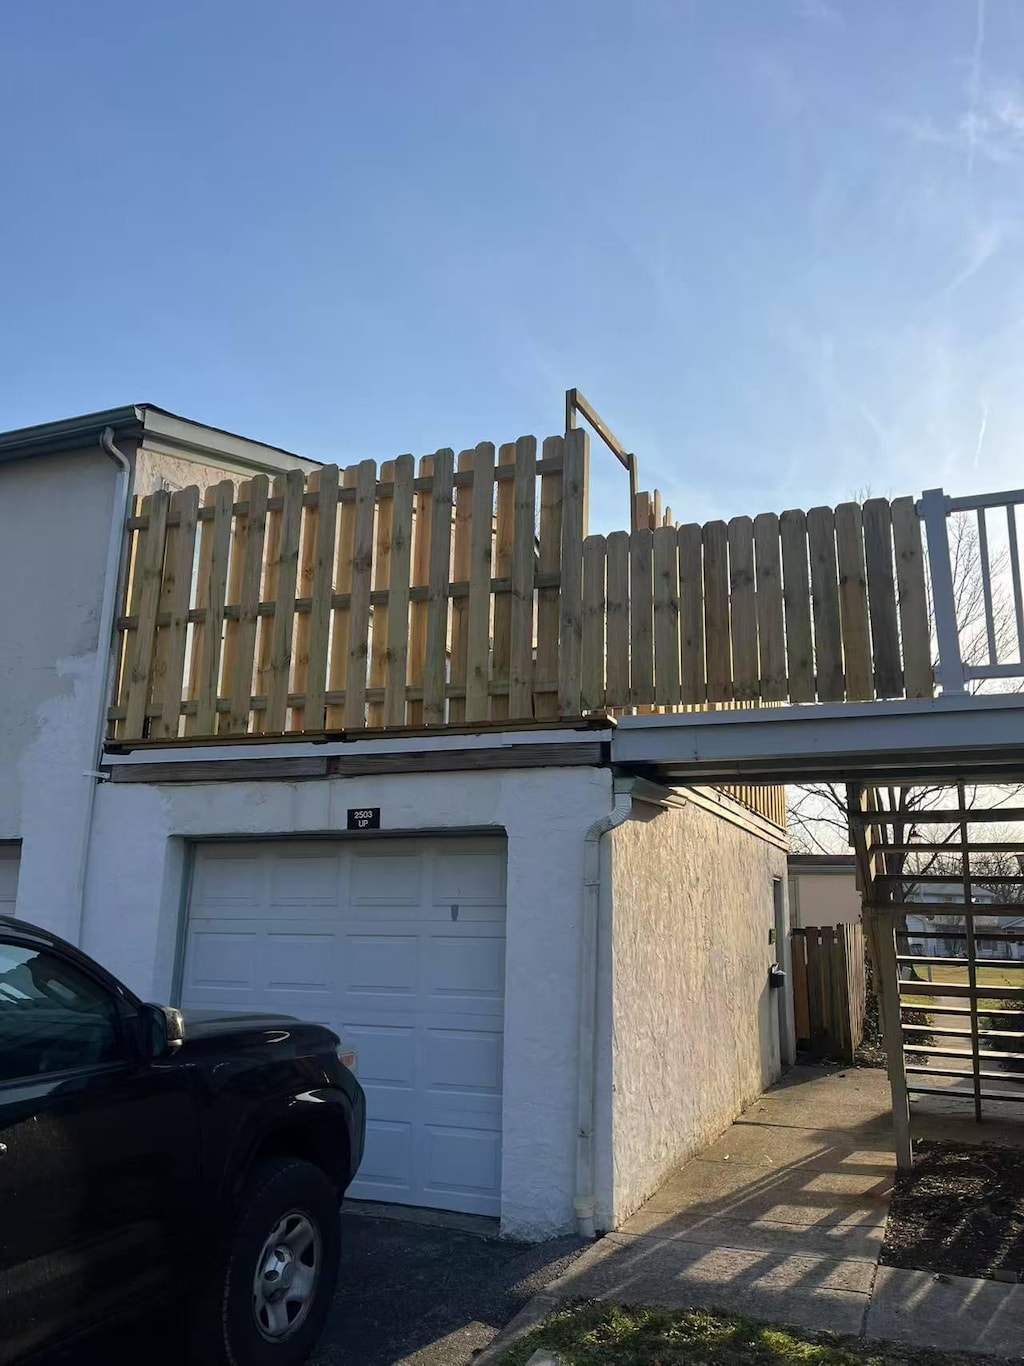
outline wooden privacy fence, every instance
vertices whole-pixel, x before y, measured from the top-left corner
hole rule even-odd
[[[539,461],[534,437],[495,449],[487,442],[458,456],[445,449],[415,464],[408,454],[378,468],[370,459],[340,472],[337,466],[214,486],[155,493],[140,501],[129,524],[131,542],[116,697],[110,712],[113,739],[127,740],[465,724],[581,716],[584,712],[677,709],[932,695],[930,640],[919,522],[911,498],[708,522],[586,536],[587,435],[576,430],[544,441]]]
[[[499,449],[484,443],[456,458],[449,449],[421,459],[418,478],[408,454],[378,468],[371,459],[342,471],[328,464],[307,477],[297,469],[273,481],[258,475],[236,490],[230,480],[208,490],[200,507],[198,488],[147,496],[129,524],[133,543],[116,706],[110,712],[115,739],[193,737],[487,722],[580,715],[581,572],[585,519],[586,434],[578,431],[545,440],[540,461],[532,436]]]
[[[832,702],[932,696],[934,686],[920,521],[912,498],[886,499],[747,517],[678,526],[665,524],[658,495],[640,495],[637,500],[639,529],[586,538],[584,548],[582,703],[584,708],[777,703]]]
[[[833,927],[805,927],[791,931],[792,981],[797,1041],[816,1055],[851,1062],[863,1036],[866,1001],[866,973],[864,932],[861,924],[843,924]]]

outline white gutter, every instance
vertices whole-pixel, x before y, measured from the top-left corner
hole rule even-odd
[[[72,890],[73,905],[77,906],[77,930],[74,941],[81,947],[84,933],[86,884],[97,783],[107,776],[98,770],[103,757],[111,674],[111,649],[119,583],[119,572],[132,478],[132,464],[114,442],[114,430],[108,426],[100,436],[101,448],[117,467],[117,471],[103,584],[103,593],[98,631],[94,691],[94,712],[95,722],[90,753],[92,766],[83,775],[87,782],[76,877]]]
[[[601,840],[604,835],[624,823],[629,816],[633,805],[632,784],[627,784],[620,790],[617,785],[612,812],[593,823],[584,837],[584,881],[580,949],[578,1096],[575,1214],[580,1236],[589,1239],[595,1238],[594,1154],[593,1147],[595,1084],[595,1051],[598,951],[601,881]]]

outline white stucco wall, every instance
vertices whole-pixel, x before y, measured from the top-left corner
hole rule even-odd
[[[636,803],[634,817],[610,835],[610,900],[605,908],[611,934],[605,962],[606,1006],[611,1018],[610,1044],[603,1068],[611,1070],[611,1160],[599,1173],[603,1226],[618,1225],[654,1192],[673,1167],[711,1142],[780,1073],[779,993],[768,988],[769,966],[779,954],[769,935],[774,925],[773,879],[786,879],[786,855],[781,849],[693,804],[666,811]]]
[[[21,839],[22,852],[17,911],[25,919],[45,920],[68,933],[74,928],[70,914],[89,780],[82,775],[95,764],[90,752],[95,723],[96,649],[115,477],[115,465],[97,448],[0,465],[0,839]]]
[[[283,782],[162,785],[106,784],[98,794],[87,895],[83,946],[147,999],[172,998],[188,841],[218,836],[310,835],[344,831],[348,807],[381,807],[383,828],[395,832],[488,828],[506,832],[508,845],[506,981],[503,1117],[502,1225],[505,1235],[538,1238],[572,1229],[575,1179],[579,929],[582,904],[584,837],[588,827],[612,808],[612,778],[607,769],[556,768]]]

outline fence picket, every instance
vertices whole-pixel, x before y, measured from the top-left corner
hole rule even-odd
[[[508,692],[510,676],[512,599],[510,591],[495,593],[493,615],[492,676],[495,690],[491,700],[491,720],[501,720],[509,717],[509,699]],[[494,576],[502,580],[511,578],[512,568],[514,528],[514,482],[507,479],[497,483],[495,527]],[[515,465],[515,443],[507,443],[499,447],[498,466]]]
[[[891,512],[888,500],[876,497],[865,502],[863,509],[864,540],[874,672],[874,695],[880,697],[899,697],[905,692],[900,653],[896,595],[894,580]]]
[[[619,531],[610,534],[606,541],[606,592],[607,614],[606,630],[607,646],[605,695],[606,705],[618,709],[628,706],[630,693],[630,632],[629,555],[630,533]]]
[[[459,486],[454,493],[454,518],[452,576],[454,582],[469,582],[472,557],[473,504],[475,483],[475,473],[473,483]],[[469,595],[452,598],[451,606],[451,640],[449,670],[450,681],[454,689],[466,689],[467,683],[469,633]],[[449,702],[449,719],[452,724],[461,724],[466,718],[466,697],[452,696]],[[474,473],[475,450],[463,450],[457,458],[457,468],[460,473]]]
[[[786,701],[787,685],[779,518],[773,514],[760,514],[753,523],[756,582],[757,630],[760,666],[760,697],[766,701]]]
[[[703,527],[706,659],[708,700],[712,702],[730,701],[732,697],[732,668],[730,626],[728,548],[728,530],[724,521],[712,521]]]
[[[429,726],[445,725],[446,718],[446,678],[449,590],[453,497],[454,453],[450,448],[436,451],[434,462],[431,521],[426,646],[423,670],[423,723]]]
[[[689,705],[701,705],[707,700],[707,689],[705,669],[703,556],[702,528],[697,524],[686,524],[678,528],[681,663],[680,678],[682,703]]]
[[[848,700],[868,700],[872,697],[873,685],[862,514],[860,504],[844,503],[835,508],[835,521],[839,574],[841,627],[846,680],[846,693]]]
[[[190,702],[197,702],[200,689],[200,679],[204,637],[207,629],[206,616],[210,578],[210,566],[212,554],[214,526],[212,518],[203,521],[199,534],[200,545],[195,574],[195,607],[201,618],[193,624],[190,651],[187,697]],[[198,710],[186,714],[184,730],[186,738],[198,732]],[[204,491],[203,508],[212,512],[217,497],[217,486],[211,486]]]
[[[326,711],[325,702],[328,674],[328,652],[331,626],[338,512],[339,472],[337,465],[325,465],[319,470],[315,553],[312,584],[312,604],[309,616],[308,648],[305,695],[304,729],[319,732],[326,727]]]
[[[541,587],[537,594],[537,640],[535,674],[535,717],[551,719],[558,717],[558,641],[560,608],[559,603],[560,593],[558,587]],[[544,439],[541,456],[545,464],[555,460],[560,468],[543,474],[541,479],[538,564],[539,575],[558,574],[560,567],[561,543],[563,437],[557,436]]]
[[[230,734],[246,734],[250,723],[255,651],[269,491],[269,481],[266,475],[256,475],[248,484],[246,499],[249,507],[244,519],[244,535],[236,532],[235,553],[239,562],[237,574],[233,563],[232,576],[239,613],[238,622],[229,622],[226,632],[224,676],[230,704],[226,728]],[[237,518],[236,527],[243,519]]]
[[[631,706],[638,707],[653,704],[655,700],[653,633],[653,533],[649,526],[642,526],[630,534],[630,576],[629,585],[631,682],[629,700]]]
[[[172,494],[169,511],[178,513],[180,519],[173,542],[169,530],[165,564],[165,593],[161,598],[170,616],[163,655],[164,673],[160,694],[161,712],[154,729],[158,738],[177,738],[180,730],[182,694],[188,632],[188,617],[191,594],[199,500],[199,488],[191,486]]]
[[[234,496],[234,484],[229,480],[224,480],[216,486],[208,584],[206,595],[206,628],[203,635],[197,703],[197,730],[204,735],[214,734],[216,730],[220,683],[221,654],[225,615],[225,602],[229,564]]]
[[[420,461],[419,469],[420,479],[431,479],[429,487],[416,492],[412,568],[412,584],[417,587],[427,587],[430,577],[434,456],[423,456]],[[428,627],[428,604],[425,598],[411,602],[408,654],[410,688],[423,690]],[[424,705],[421,699],[410,699],[408,706],[408,724],[412,727],[422,726],[424,718]]]
[[[605,623],[607,614],[605,591],[605,537],[597,535],[586,537],[583,553],[583,622],[581,708],[584,712],[603,708],[605,700],[604,672],[605,664]]]
[[[370,621],[375,502],[377,477],[375,461],[368,459],[359,463],[357,476],[352,564],[352,582],[344,717],[346,730],[364,729],[366,722],[366,696],[368,665],[368,636]]]
[[[472,723],[487,721],[489,706],[489,668],[491,617],[491,597],[495,450],[491,443],[481,443],[475,448],[474,461],[471,543],[467,633],[468,658],[466,676],[465,721]]]
[[[680,646],[679,623],[680,610],[678,548],[677,534],[674,527],[662,526],[653,532],[654,612],[654,700],[656,704],[676,707],[680,700]]]
[[[341,500],[336,544],[334,574],[335,592],[350,596],[352,587],[356,507],[355,496]],[[329,689],[335,695],[346,692],[348,676],[351,610],[350,605],[334,609],[330,652]],[[345,708],[343,704],[334,703],[327,708],[326,726],[329,731],[345,727]],[[359,465],[344,468],[340,482],[345,490],[356,490],[359,478]]]
[[[512,568],[512,598],[509,715],[514,719],[524,719],[533,716],[533,626],[535,550],[534,521],[536,477],[536,443],[533,437],[523,437],[516,442],[514,493],[514,526]]]
[[[148,512],[149,524],[137,556],[135,571],[139,591],[138,610],[137,644],[129,680],[125,733],[128,738],[145,737],[146,711],[150,695],[155,646],[156,624],[161,594],[169,495],[164,489],[150,495]]]
[[[786,668],[788,679],[788,699],[794,702],[812,702],[817,698],[811,625],[811,604],[808,551],[807,518],[803,510],[789,510],[782,513],[779,520],[784,584],[783,594],[786,640]]]
[[[286,477],[276,578],[277,593],[273,627],[269,684],[267,696],[265,732],[280,733],[285,731],[291,668],[302,507],[305,479],[302,470],[290,470]]]
[[[400,727],[405,725],[406,715],[410,628],[410,580],[412,556],[414,491],[414,460],[410,454],[399,456],[395,463],[392,521],[390,573],[388,587],[388,606],[384,726]]]
[[[393,486],[391,495],[381,491],[377,503],[377,526],[373,568],[373,587],[378,593],[389,594],[390,566],[393,535],[395,460],[382,463],[380,474],[381,484]],[[390,600],[389,596],[387,601],[375,603],[372,614],[372,640],[370,662],[369,685],[371,689],[380,690],[386,688],[388,627]],[[368,727],[377,729],[384,725],[384,702],[374,700],[368,704]]]
[[[728,525],[730,607],[730,626],[732,654],[733,698],[738,701],[751,701],[757,699],[760,693],[753,535],[752,518],[742,516],[731,519]]]
[[[836,554],[834,514],[830,507],[816,507],[807,511],[807,522],[816,662],[817,666],[817,696],[819,701],[842,701],[845,693]]]
[[[264,600],[275,605],[275,615],[264,615],[259,621],[255,688],[256,696],[263,700],[263,706],[253,712],[253,733],[262,734],[267,727],[267,696],[270,684],[273,640],[278,596],[278,578],[282,529],[283,507],[268,509],[265,540]],[[279,475],[273,480],[272,491],[275,500],[284,500],[287,483],[285,476]]]
[[[589,442],[586,432],[574,428],[565,438],[563,458],[563,482],[559,648],[559,715],[565,717],[579,716],[580,710],[582,624],[582,551],[586,519],[586,489],[585,474],[589,459]]]
[[[931,652],[928,601],[925,581],[921,526],[914,498],[905,497],[892,500],[891,510],[902,644],[903,667],[906,695],[911,698],[933,697],[934,679]]]
[[[300,700],[292,709],[289,730],[303,732],[306,728],[306,697],[309,679],[309,647],[312,624],[310,613],[296,613],[294,647],[293,687]],[[296,594],[297,598],[312,599],[316,572],[317,537],[320,511],[319,497],[304,500],[300,549],[300,555]],[[322,470],[315,470],[308,475],[306,487],[309,494],[318,495]]]

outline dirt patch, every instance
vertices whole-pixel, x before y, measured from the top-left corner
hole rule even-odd
[[[987,1145],[971,1146],[940,1142],[916,1143],[914,1170],[896,1179],[880,1262],[890,1266],[951,1274],[1024,1281],[1024,1162],[1021,1151]]]

